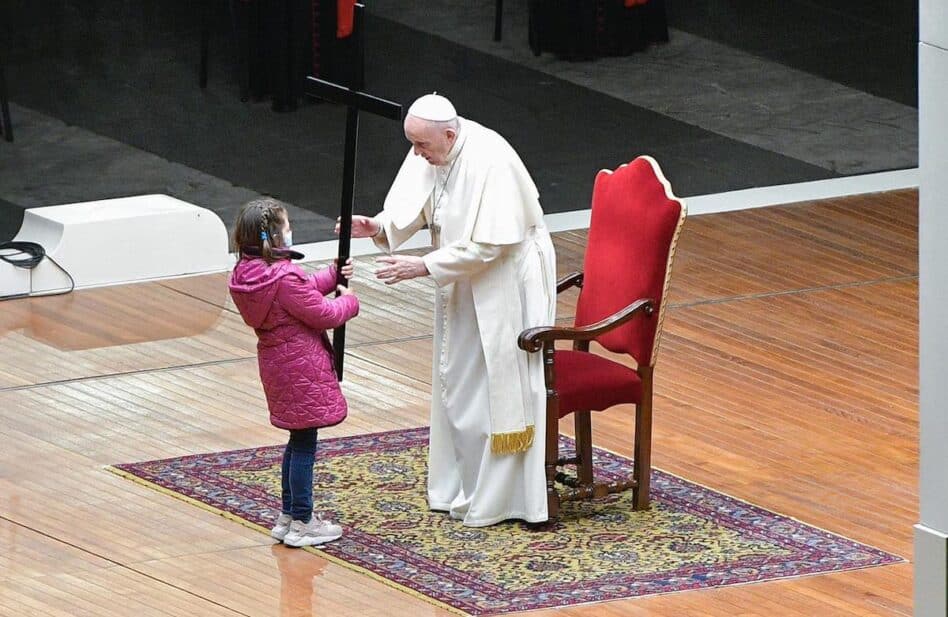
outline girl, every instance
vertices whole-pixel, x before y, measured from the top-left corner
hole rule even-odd
[[[330,343],[325,331],[339,326],[358,314],[360,304],[352,291],[337,283],[336,265],[309,276],[290,259],[303,256],[291,250],[292,236],[286,211],[275,199],[263,198],[246,203],[237,217],[233,240],[239,259],[229,281],[230,293],[246,324],[254,328],[258,338],[258,364],[272,425],[289,430],[289,440],[284,453],[282,467],[282,512],[271,532],[273,537],[295,547],[318,545],[342,537],[342,527],[313,513],[313,469],[318,428],[332,426],[341,422],[347,415],[347,406],[335,375]],[[351,260],[340,270],[347,280],[352,276]],[[324,295],[338,289],[340,296],[332,300]]]

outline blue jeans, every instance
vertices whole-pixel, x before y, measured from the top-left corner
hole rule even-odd
[[[284,452],[282,464],[282,513],[291,515],[293,520],[299,520],[307,523],[312,519],[313,503],[313,471],[317,442],[317,428],[289,429],[290,437]]]

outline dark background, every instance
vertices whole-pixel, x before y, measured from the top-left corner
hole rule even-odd
[[[345,109],[329,103],[306,103],[293,113],[273,113],[268,101],[240,103],[235,68],[236,55],[226,2],[212,2],[210,85],[204,92],[197,85],[199,2],[180,0],[18,0],[6,6],[4,63],[12,102],[260,193],[269,194],[332,219],[338,210]],[[368,5],[365,85],[374,93],[407,105],[434,85],[450,94],[459,112],[501,132],[518,150],[537,182],[547,213],[587,208],[594,172],[628,158],[630,145],[659,159],[677,194],[684,196],[833,177],[826,169],[727,138],[582,87],[373,15]],[[783,0],[778,3],[749,0],[672,0],[668,4],[670,26],[907,105],[916,106],[917,3],[870,0]],[[376,211],[408,146],[397,123],[362,114],[356,210]],[[42,204],[18,204],[0,199],[0,239],[10,238],[19,227],[23,208]],[[128,183],[111,187],[90,176],[85,200],[129,195]],[[295,234],[298,242],[329,238],[328,225],[316,225]],[[142,184],[133,193],[167,192],[166,187]]]

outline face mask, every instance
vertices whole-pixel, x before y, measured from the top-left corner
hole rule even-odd
[[[292,238],[292,231],[288,230],[283,235],[283,247],[288,249],[292,247],[293,243]]]

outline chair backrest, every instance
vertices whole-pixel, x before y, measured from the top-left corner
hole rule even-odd
[[[640,366],[653,366],[656,358],[675,248],[686,214],[685,203],[675,197],[657,162],[649,156],[641,156],[614,171],[604,170],[597,175],[593,191],[590,227],[584,261],[584,281],[577,305],[576,326],[584,326],[602,320],[641,298],[652,298],[655,302],[655,311],[651,317],[641,315],[596,340],[611,352],[630,354]]]

